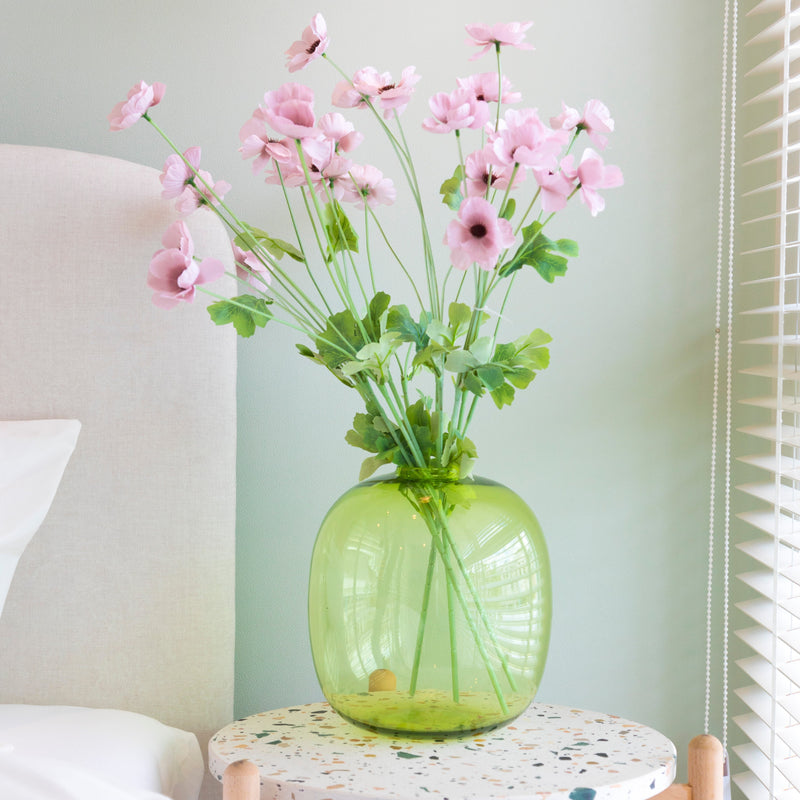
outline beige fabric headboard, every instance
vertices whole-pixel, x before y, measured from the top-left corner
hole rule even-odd
[[[110,158],[54,149],[0,145],[0,419],[75,418],[83,423],[80,437],[48,516],[21,559],[0,622],[0,702],[86,705],[134,710],[197,733],[204,748],[208,735],[232,719],[233,694],[236,363],[234,331],[214,327],[204,309],[204,296],[169,312],[153,307],[145,281],[149,262],[175,212],[161,197],[157,170]],[[230,245],[222,224],[206,209],[187,220],[200,252],[217,256],[231,267]]]

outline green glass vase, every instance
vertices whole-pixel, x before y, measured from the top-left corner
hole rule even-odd
[[[393,734],[440,737],[473,734],[504,724],[522,712],[535,696],[545,665],[551,624],[551,578],[546,544],[536,517],[519,496],[501,484],[479,478],[460,480],[452,471],[402,467],[394,476],[361,482],[338,499],[323,520],[312,555],[309,592],[309,618],[312,653],[319,682],[326,699],[339,714],[362,727]]]

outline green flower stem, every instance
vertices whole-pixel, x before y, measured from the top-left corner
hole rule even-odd
[[[366,256],[369,272],[370,282],[373,295],[377,294],[377,288],[375,278],[370,243],[369,210],[369,206],[365,199],[364,206],[364,233]]]
[[[370,216],[376,224],[381,235],[384,241],[395,260],[408,279],[411,286],[416,296],[421,308],[425,307],[416,285],[416,283],[393,247],[388,237],[373,210],[367,207]]]
[[[492,627],[476,589],[458,552],[448,527],[443,527],[443,536],[452,552],[468,590],[474,601],[482,622],[501,662],[503,669],[512,691],[517,691],[516,682],[511,672],[505,655],[495,635]]]
[[[306,273],[320,298],[327,309],[328,316],[332,316],[334,312],[329,304],[325,295],[318,284],[309,264],[302,241],[297,223],[280,167],[280,165],[276,165],[276,170],[279,177],[280,183],[298,247],[303,257],[303,262]]]
[[[485,666],[489,678],[503,713],[508,713],[508,706],[485,644],[459,585],[458,578],[451,564],[444,536],[449,534],[445,513],[441,506],[441,500],[435,486],[424,484],[419,489],[426,493],[420,496],[420,501],[422,496],[429,498],[427,504],[420,503],[420,508],[433,503],[435,512],[428,510],[423,514],[432,535],[432,540],[442,561],[448,583],[454,593]],[[480,614],[485,618],[485,612],[482,613],[482,604],[479,598],[473,597],[477,603]]]
[[[435,547],[431,546],[429,555],[428,564],[419,621],[415,648],[415,652],[411,675],[409,692],[411,696],[415,695],[421,657],[421,652],[426,624],[432,583],[433,574],[435,566],[437,552]],[[416,504],[411,501],[413,505],[417,508]]]

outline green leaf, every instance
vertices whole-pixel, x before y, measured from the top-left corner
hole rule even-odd
[[[232,324],[239,335],[245,338],[252,336],[257,326],[263,328],[272,316],[268,308],[271,302],[264,298],[248,294],[220,301],[208,305],[207,310],[213,322],[218,325]]]
[[[470,352],[461,349],[451,351],[447,356],[444,365],[447,371],[458,373],[469,371],[480,365],[481,362]]]
[[[328,260],[332,260],[333,252],[346,251],[358,252],[358,237],[348,218],[339,203],[335,200],[322,207],[322,219],[330,245],[333,251],[328,253]]]
[[[279,260],[284,254],[301,263],[305,260],[300,250],[290,243],[280,239],[274,238],[261,229],[244,224],[246,229],[234,238],[234,243],[244,250],[257,251],[259,245],[265,249],[274,257]]]
[[[367,480],[378,468],[392,462],[393,461],[382,456],[370,456],[362,462],[359,474],[359,481]]]
[[[377,292],[370,302],[368,312],[362,321],[368,336],[376,341],[381,337],[382,331],[382,317],[389,307],[390,301],[390,296],[383,292]]]
[[[429,312],[422,311],[418,324],[413,319],[406,305],[395,305],[388,309],[386,325],[387,331],[396,331],[402,341],[415,343],[417,352],[429,344],[429,338],[426,331],[430,318]]]
[[[501,387],[505,381],[503,369],[499,365],[493,364],[488,364],[477,368],[476,373],[482,384],[491,392],[495,391]]]
[[[545,280],[552,283],[556,277],[563,276],[567,270],[567,258],[577,256],[578,252],[578,246],[574,241],[566,239],[554,241],[550,239],[541,232],[542,226],[541,222],[536,221],[523,229],[523,241],[511,260],[502,265],[499,271],[502,277],[506,277],[525,265],[534,267]]]
[[[461,165],[458,165],[455,170],[453,176],[443,182],[439,190],[443,197],[441,201],[453,210],[458,210],[463,200],[463,195],[461,191],[461,185],[464,178],[464,171]]]
[[[514,197],[509,197],[507,201],[499,213],[499,217],[504,219],[509,220],[513,217],[516,207],[516,203]]]
[[[515,394],[513,386],[506,382],[496,389],[491,392],[491,396],[498,408],[501,408],[505,405],[510,405],[513,401]]]
[[[452,331],[452,343],[456,340],[462,331],[466,332],[468,326],[472,315],[472,308],[463,303],[452,302],[448,308],[448,319],[450,327]]]
[[[322,361],[329,369],[334,370],[341,366],[344,362],[351,360],[366,342],[364,339],[358,322],[349,310],[344,310],[327,318],[325,332],[315,340]]]

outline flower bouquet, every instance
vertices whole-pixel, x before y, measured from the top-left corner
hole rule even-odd
[[[412,598],[404,597],[401,606],[413,606],[410,623],[400,622],[404,612],[388,609],[377,575],[387,573],[391,559],[407,562],[409,549],[389,552],[385,539],[367,541],[363,510],[335,523],[336,538],[358,531],[356,543],[317,544],[328,561],[312,573],[310,613],[315,664],[327,697],[351,719],[378,729],[439,733],[478,730],[512,717],[528,703],[540,679],[549,632],[549,571],[535,520],[518,524],[489,569],[475,557],[487,537],[473,529],[458,543],[459,519],[480,504],[481,483],[470,477],[478,450],[467,435],[479,400],[487,394],[501,410],[549,364],[548,334],[537,328],[505,341],[499,336],[504,310],[519,274],[535,272],[548,283],[564,275],[578,248],[573,240],[547,236],[552,218],[577,196],[595,217],[605,207],[601,191],[622,184],[622,173],[599,155],[615,125],[604,103],[589,99],[581,112],[566,105],[546,123],[534,108],[525,107],[500,67],[505,48],[533,49],[524,39],[531,23],[465,26],[475,58],[494,53],[495,69],[459,78],[454,89],[433,94],[421,126],[428,134],[450,134],[456,167],[443,174],[439,198],[453,213],[443,233],[430,232],[413,155],[401,118],[421,78],[411,66],[397,78],[368,66],[348,74],[331,60],[326,22],[319,13],[286,53],[290,73],[325,60],[337,74],[331,105],[366,116],[391,145],[404,198],[416,208],[419,234],[410,259],[390,238],[381,220],[402,193],[395,181],[375,166],[359,163],[354,155],[364,136],[340,110],[317,115],[312,89],[292,81],[270,91],[239,131],[240,150],[263,180],[284,197],[287,215],[282,230],[264,230],[240,219],[225,198],[231,187],[201,168],[201,148],[178,149],[155,122],[152,110],[164,97],[163,84],[139,82],[109,116],[112,130],[123,130],[143,118],[172,148],[161,176],[164,197],[173,198],[182,215],[204,205],[229,227],[240,294],[223,298],[210,285],[225,272],[220,261],[198,256],[182,219],[170,226],[152,260],[147,280],[155,304],[168,309],[193,300],[198,290],[214,296],[207,310],[216,325],[231,324],[246,338],[273,321],[305,335],[297,351],[358,394],[362,407],[344,439],[368,453],[360,472],[362,482],[384,465],[396,466],[398,475],[366,483],[385,509],[401,496],[401,512],[423,531]],[[410,291],[407,303],[396,302],[380,287],[379,268],[402,272]],[[372,709],[363,714],[344,700],[361,697],[360,706],[380,706],[388,695],[397,710],[391,723],[381,722]],[[509,573],[521,559],[531,567],[514,591],[508,591]],[[509,627],[495,599],[512,596],[515,622]],[[408,634],[366,636],[365,630],[406,625]],[[367,567],[329,562],[353,552]],[[350,629],[340,636],[330,618],[338,615]],[[536,630],[537,644],[520,644],[522,633]],[[344,596],[346,584],[360,585],[359,594]],[[590,141],[579,157],[576,147],[582,137]],[[368,609],[369,624],[352,609]],[[422,695],[435,714],[421,712]],[[436,663],[425,678],[426,655]],[[448,715],[448,722],[431,721],[438,713]],[[486,517],[480,530],[498,526]],[[505,496],[500,510],[514,504]]]

